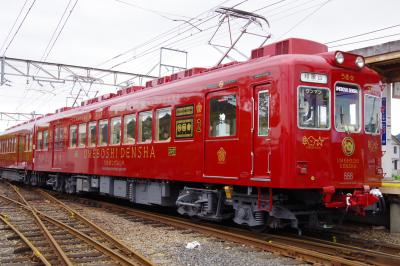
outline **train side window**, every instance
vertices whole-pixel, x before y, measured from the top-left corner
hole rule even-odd
[[[236,107],[237,109],[236,94],[231,94],[229,95],[219,96],[212,98],[209,103],[210,105],[210,124],[209,137],[217,137],[236,136]]]
[[[96,145],[96,134],[97,122],[95,121],[91,122],[90,121],[88,128],[88,145],[91,147],[95,147]]]
[[[258,96],[258,136],[268,136],[269,120],[269,92],[267,91],[259,91]]]
[[[130,115],[128,115],[124,116],[124,130],[123,143],[126,144],[131,144],[135,143],[135,139],[136,123],[136,118],[134,114]]]
[[[42,131],[39,131],[37,137],[37,150],[41,150],[42,148],[43,139],[43,135]]]
[[[73,148],[77,147],[77,127],[76,125],[72,125],[71,127],[70,125],[70,130],[69,134],[70,132],[69,138],[70,148]]]
[[[171,133],[171,108],[170,107],[156,110],[156,129],[155,140],[158,141],[163,141],[167,142],[170,141]]]
[[[381,105],[381,100],[378,96],[368,95],[366,93],[365,97],[364,106],[364,128],[366,133],[377,134],[379,134],[380,125],[379,123],[380,119]]]
[[[47,150],[48,148],[48,142],[49,144],[48,139],[48,130],[44,130],[46,131],[43,131],[43,150]]]
[[[121,140],[121,117],[115,117],[111,119],[111,137],[110,144],[115,145],[116,145],[120,144]]]
[[[100,120],[99,123],[99,143],[97,143],[101,146],[106,146],[108,143],[108,120]]]
[[[329,89],[304,86],[299,87],[298,94],[298,127],[304,129],[316,129],[325,130],[330,129],[330,93]]]
[[[81,147],[85,147],[86,145],[86,123],[83,123],[79,125],[78,130],[78,137],[79,145],[77,146]]]
[[[147,112],[143,112],[139,113],[139,136],[138,141],[141,143],[151,142],[152,138],[152,111],[145,111]]]
[[[358,132],[361,130],[360,95],[360,90],[357,85],[341,83],[337,83],[335,86],[335,127],[337,131],[342,132]]]

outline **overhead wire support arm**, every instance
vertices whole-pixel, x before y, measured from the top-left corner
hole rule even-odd
[[[14,113],[6,112],[0,112],[0,121],[25,121],[37,118],[38,117],[42,116],[42,114],[32,113],[24,113],[12,112]]]
[[[84,83],[105,85],[110,86],[123,87],[129,85],[121,83],[121,80],[135,79],[136,78],[140,80],[147,79],[154,79],[158,77],[145,74],[134,73],[112,70],[74,65],[48,62],[6,57],[1,57],[1,76],[0,85],[4,85],[7,81],[6,76],[15,76],[24,77],[39,82],[60,83],[80,81]],[[105,74],[105,76],[112,76],[108,79],[101,79],[94,77],[100,74]],[[86,73],[82,75],[76,74],[79,72]]]
[[[267,19],[264,17],[255,13],[245,11],[233,8],[221,7],[217,9],[216,8],[215,12],[221,14],[221,18],[218,26],[214,33],[211,37],[208,43],[212,46],[218,51],[221,52],[221,50],[217,48],[220,47],[227,48],[222,57],[218,62],[217,65],[221,64],[225,58],[231,59],[232,57],[228,54],[233,50],[247,58],[244,54],[237,49],[235,47],[241,38],[246,34],[247,34],[263,38],[263,40],[260,46],[264,45],[266,41],[270,38],[271,34],[269,33],[264,35],[247,31],[251,24],[255,24],[263,30],[263,25],[266,25],[269,30],[270,25]],[[220,30],[222,26],[225,22],[227,23],[229,32],[230,46],[226,46],[219,44],[213,43],[214,38]],[[231,26],[231,18],[236,18],[241,19],[246,21],[239,34],[234,41]]]

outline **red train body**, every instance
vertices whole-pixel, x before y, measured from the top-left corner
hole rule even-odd
[[[87,191],[125,198],[137,203],[177,206],[180,213],[215,220],[233,217],[235,222],[256,227],[266,225],[277,227],[290,223],[295,228],[304,215],[308,221],[311,214],[318,218],[328,209],[350,209],[363,214],[364,208],[377,202],[377,198],[369,193],[369,188],[378,187],[382,177],[379,123],[381,90],[379,76],[373,71],[363,66],[363,58],[352,54],[328,51],[325,45],[301,39],[287,39],[252,51],[252,59],[240,63],[234,62],[209,69],[195,68],[148,82],[145,87],[133,87],[83,102],[81,107],[60,109],[56,113],[13,127],[0,135],[0,165],[3,178],[22,180],[27,183],[52,185],[54,189],[70,193]]]

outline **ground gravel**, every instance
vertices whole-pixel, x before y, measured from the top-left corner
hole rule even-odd
[[[189,230],[182,230],[169,226],[131,218],[110,213],[95,207],[83,207],[80,205],[73,204],[72,207],[82,212],[82,214],[126,243],[132,248],[140,252],[156,264],[161,265],[191,265],[195,266],[224,265],[250,265],[254,266],[259,265],[297,265],[302,263],[293,259],[284,257],[268,252],[261,251],[252,247],[225,241]],[[200,246],[190,250],[186,248],[187,243],[194,241],[200,242]]]

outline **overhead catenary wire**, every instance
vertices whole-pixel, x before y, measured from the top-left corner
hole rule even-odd
[[[386,30],[395,28],[400,27],[400,24],[395,24],[397,25],[394,25],[378,29],[355,35],[339,39],[333,41],[325,42],[324,44],[328,45],[329,44],[338,42],[355,38],[367,35],[378,32]]]
[[[0,49],[0,55],[2,50],[3,51],[4,48],[7,42],[7,41],[11,35],[17,23],[20,18],[22,13],[25,8],[25,7],[28,2],[28,0],[25,0],[25,1],[21,9],[12,26],[5,39],[4,40],[4,41]]]
[[[340,44],[332,46],[328,46],[328,48],[332,48],[344,46],[355,44],[371,41],[380,39],[392,37],[400,35],[400,33],[394,33],[396,34],[392,34],[378,37],[366,39],[352,42],[348,43]]]
[[[30,6],[28,10],[25,14],[17,29],[13,35],[11,39],[5,49],[3,53],[1,54],[4,56],[9,48],[13,42],[16,36],[20,30],[26,19],[30,13],[33,7],[36,2],[36,0],[33,0],[33,1]]]
[[[51,52],[59,38],[65,27],[79,0],[75,0],[75,1],[63,23],[61,27],[60,26],[67,11],[71,4],[72,0],[70,0],[67,5],[55,29],[48,43],[40,61],[46,61]],[[27,96],[32,85],[30,83],[29,88],[25,89],[24,97],[26,97]],[[20,110],[19,109],[23,104],[27,104],[22,99],[16,109],[16,110]],[[30,103],[34,103],[36,99],[40,98],[40,96],[39,96],[29,102]],[[40,69],[37,69],[36,74],[37,75],[40,71]],[[50,91],[48,92],[50,93],[54,93],[54,89]],[[57,35],[56,35],[57,29],[58,31]],[[55,35],[56,37],[54,38]]]
[[[176,33],[174,32],[178,32],[179,33],[174,36],[176,37],[191,30],[194,27],[189,25],[185,22],[184,22],[179,25],[174,27],[173,28],[154,37],[140,44],[126,50],[98,64],[97,66],[100,66],[108,63],[114,60],[130,53],[153,42],[157,41],[171,34]],[[224,0],[224,1],[210,9],[209,9],[190,19],[189,22],[198,18],[212,11],[216,8],[229,2],[233,0]],[[209,18],[205,19],[201,19],[199,23],[198,23],[194,25],[198,27],[201,25],[219,16],[216,14],[212,14]],[[236,4],[232,7],[235,7],[246,2],[250,0],[244,0]],[[180,32],[180,30],[185,30],[182,32]],[[183,29],[180,28],[183,27]]]

